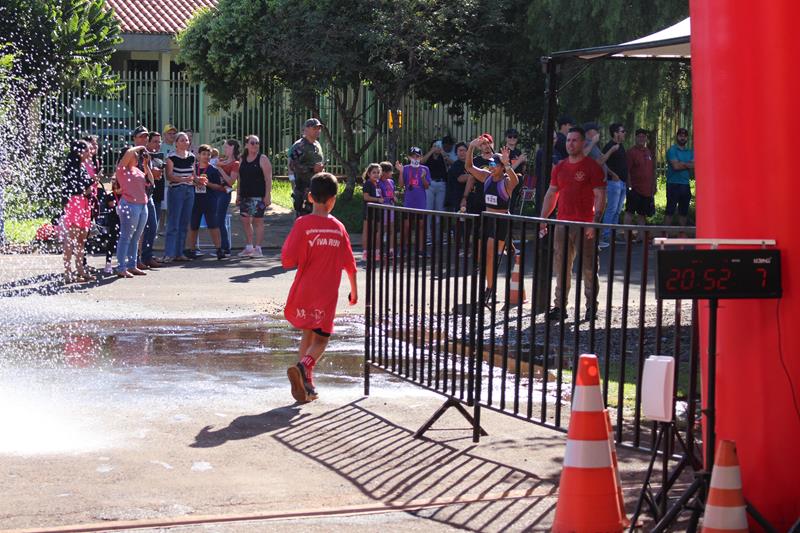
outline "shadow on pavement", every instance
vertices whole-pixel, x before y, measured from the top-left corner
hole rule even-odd
[[[43,296],[49,296],[64,293],[71,293],[116,282],[118,278],[114,275],[95,274],[97,281],[76,283],[65,284],[62,273],[48,273],[10,281],[0,285],[0,298],[8,298],[25,297],[38,295]]]
[[[538,529],[551,520],[555,505],[556,479],[543,479],[533,473],[473,454],[474,446],[461,450],[437,441],[413,439],[413,433],[369,411],[354,402],[318,416],[302,419],[272,436],[291,449],[344,477],[368,497],[399,508],[418,502],[452,500],[448,505],[408,511],[412,514],[460,529],[479,531],[530,530]],[[538,445],[544,447],[553,444],[539,441]],[[524,453],[533,451],[534,445]]]
[[[251,438],[270,432],[288,427],[294,422],[298,422],[306,415],[300,415],[300,405],[293,405],[278,408],[256,415],[244,415],[236,418],[226,427],[214,430],[212,425],[205,426],[195,437],[195,441],[189,447],[198,448],[208,448],[220,446],[231,440],[239,440]]]

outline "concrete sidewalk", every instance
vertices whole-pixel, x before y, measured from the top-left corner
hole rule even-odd
[[[174,398],[167,404],[132,406],[97,416],[99,426],[133,435],[125,446],[103,452],[46,456],[0,455],[0,472],[5,484],[0,504],[0,529],[49,527],[62,525],[150,520],[153,528],[205,516],[216,525],[194,523],[192,531],[288,531],[293,530],[408,531],[546,531],[552,522],[566,435],[483,409],[482,423],[490,435],[474,446],[467,423],[454,411],[449,411],[421,441],[412,434],[441,404],[444,398],[408,384],[373,385],[370,397],[363,397],[361,378],[354,374],[350,388],[303,406],[292,403],[287,388],[239,387],[237,394],[214,402],[194,402],[177,377]],[[81,321],[102,329],[104,321],[156,321],[162,328],[174,323],[220,324],[252,322],[258,315],[280,316],[294,273],[282,270],[277,249],[293,215],[275,212],[268,234],[274,251],[263,258],[218,260],[210,257],[149,272],[147,276],[130,279],[105,278],[101,283],[65,286],[60,282],[61,256],[52,255],[0,256],[0,313],[5,329],[23,338],[28,328]],[[648,457],[643,453],[619,450],[628,512],[634,506]],[[341,315],[363,316],[364,306],[347,307],[345,288],[341,289],[338,309]],[[226,382],[212,375],[208,388]],[[127,391],[147,400],[147,381],[142,392]],[[93,257],[90,264],[101,266],[102,257]],[[236,517],[249,520],[218,524]],[[214,470],[200,468],[208,462]],[[363,269],[358,278],[363,288]]]

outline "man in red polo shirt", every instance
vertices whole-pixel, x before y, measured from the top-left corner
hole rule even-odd
[[[655,168],[655,159],[648,145],[648,131],[641,128],[636,130],[636,144],[628,151],[629,187],[627,192],[624,224],[632,224],[633,216],[636,215],[638,224],[642,226],[646,225],[646,217],[655,215],[654,196],[656,191]],[[639,236],[637,240],[643,237]]]
[[[584,155],[585,133],[582,128],[574,127],[569,130],[566,140],[567,159],[561,161],[552,169],[550,185],[544,198],[541,216],[547,218],[558,206],[557,219],[565,221],[599,223],[602,218],[606,202],[606,184],[603,171],[597,162]],[[595,229],[587,227],[556,225],[554,248],[554,267],[557,278],[554,306],[548,313],[548,320],[559,320],[566,317],[565,306],[570,291],[571,273],[578,245],[578,239],[583,238],[582,274],[586,299],[586,320],[596,316],[599,280],[596,274],[599,265]],[[569,232],[565,250],[565,232]],[[547,225],[541,228],[546,231]],[[563,274],[566,270],[565,280]]]

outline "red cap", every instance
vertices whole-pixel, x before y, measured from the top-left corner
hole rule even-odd
[[[487,139],[489,143],[493,145],[493,139],[492,135],[488,133],[485,133],[481,136]]]

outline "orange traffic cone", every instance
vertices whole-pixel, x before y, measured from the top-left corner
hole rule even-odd
[[[552,531],[556,533],[618,533],[624,530],[623,518],[618,501],[617,482],[613,467],[603,403],[599,380],[599,369],[596,355],[580,355],[577,371],[577,378],[570,419],[568,437],[559,488],[559,494]]]
[[[509,305],[516,305],[521,302],[519,301],[526,302],[526,298],[524,286],[521,282],[521,269],[520,264],[521,258],[519,254],[515,254],[514,264],[511,275],[509,301]],[[520,300],[520,292],[522,300]]]
[[[609,445],[611,450],[612,464],[616,476],[617,488],[617,499],[624,527],[626,528],[630,526],[630,521],[626,516],[624,500],[621,487],[621,478],[619,470],[613,430],[609,412],[606,408],[604,412],[607,426]]]
[[[721,440],[718,446],[711,478],[709,495],[706,504],[702,527],[702,533],[718,533],[727,532],[746,533],[748,529],[746,506],[742,492],[741,475],[734,441]]]

